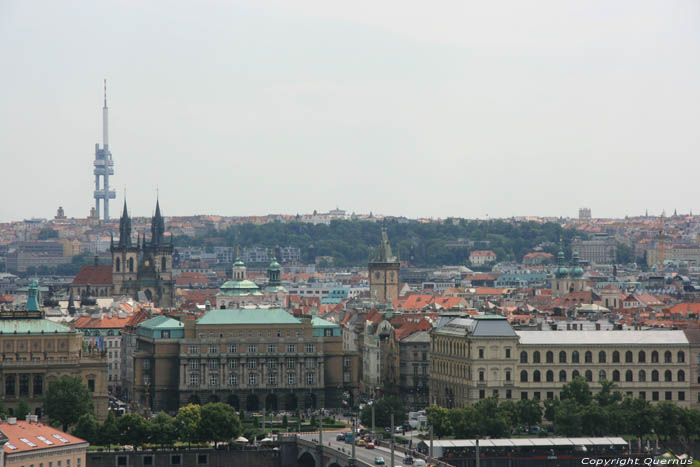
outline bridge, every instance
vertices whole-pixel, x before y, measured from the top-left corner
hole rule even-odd
[[[331,442],[330,438],[334,434],[328,434],[329,441],[322,446],[318,443],[318,432],[309,438],[292,435],[280,435],[278,439],[280,446],[281,467],[352,467],[351,456],[351,446],[343,447],[338,446]],[[370,467],[374,464],[365,461],[356,459],[354,466],[363,467]]]

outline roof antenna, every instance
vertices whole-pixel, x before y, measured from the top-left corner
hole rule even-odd
[[[104,106],[106,109],[107,105],[106,90],[106,78],[104,78]]]

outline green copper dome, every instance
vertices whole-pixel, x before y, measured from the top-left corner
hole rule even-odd
[[[273,257],[272,261],[269,266],[268,269],[271,270],[279,270],[281,269],[281,265],[277,262],[276,258]]]

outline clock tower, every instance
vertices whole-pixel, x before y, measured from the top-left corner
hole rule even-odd
[[[378,303],[383,304],[391,299],[393,306],[398,306],[398,287],[400,263],[397,256],[392,255],[391,249],[387,233],[386,227],[383,226],[381,232],[381,240],[373,256],[368,263],[371,299]]]

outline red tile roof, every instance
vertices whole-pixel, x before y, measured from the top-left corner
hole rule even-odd
[[[11,424],[4,422],[0,424],[0,430],[9,439],[4,446],[4,452],[6,456],[21,452],[36,451],[41,451],[69,446],[76,447],[82,444],[86,448],[88,444],[86,441],[42,423],[32,423],[17,420],[16,424]]]
[[[86,266],[82,266],[80,270],[73,280],[71,285],[112,285],[112,267],[108,265],[101,266],[87,265]]]

